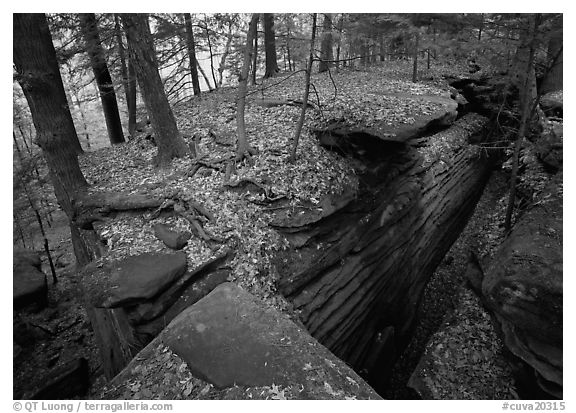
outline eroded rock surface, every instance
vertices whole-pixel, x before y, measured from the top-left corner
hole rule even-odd
[[[560,171],[554,178],[534,206],[516,223],[513,231],[503,244],[486,270],[482,285],[482,294],[488,305],[495,315],[501,328],[504,341],[510,351],[534,369],[540,387],[555,397],[562,397],[563,373],[563,253],[562,245],[563,233],[563,175]]]

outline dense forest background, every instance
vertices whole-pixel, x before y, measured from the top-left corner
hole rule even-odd
[[[43,309],[38,312],[14,311],[14,356],[24,367],[16,373],[15,395],[30,395],[29,378],[68,359],[63,347],[90,360],[90,376],[112,378],[161,330],[159,318],[181,298],[196,275],[176,281],[166,303],[146,303],[134,323],[109,322],[120,313],[94,303],[107,287],[89,274],[116,263],[153,253],[181,250],[185,267],[210,273],[199,281],[204,296],[223,281],[231,281],[294,320],[307,311],[314,315],[300,318],[312,335],[392,398],[406,396],[407,372],[412,372],[430,336],[437,331],[461,284],[469,283],[483,301],[481,275],[500,244],[512,238],[529,211],[553,201],[554,213],[542,214],[537,220],[561,216],[563,188],[563,15],[559,13],[39,13],[13,15],[12,125],[13,251],[26,251],[23,259],[48,275],[35,298]],[[358,268],[366,262],[389,268],[396,296],[373,298],[390,307],[380,321],[368,307],[348,305],[377,289],[362,293],[345,280],[335,296],[319,294],[311,311],[304,292],[320,275],[346,265],[350,274],[373,274]],[[470,317],[482,320],[457,330],[454,336],[468,337],[482,330],[485,348],[472,342],[472,356],[500,354],[502,347],[486,313],[479,310]],[[406,261],[405,255],[380,263],[381,253],[356,262],[355,254],[371,254],[372,244],[353,246],[351,242],[367,221],[366,232],[382,250],[399,241],[420,258]],[[503,382],[481,397],[525,397],[505,374],[507,367],[485,362],[482,380]],[[562,272],[543,305],[553,309],[535,324],[543,332],[553,320],[550,337],[562,341],[556,317],[562,317]],[[353,344],[359,335],[341,331],[335,340],[325,325],[340,329],[333,315],[358,321],[358,332],[378,338],[358,355]],[[562,397],[562,362],[544,370],[539,390]],[[427,325],[408,364],[392,366],[408,343],[416,319]],[[223,395],[200,381],[183,391],[215,399]],[[398,392],[370,369],[376,363],[402,383]],[[470,218],[491,172],[496,171],[477,212]],[[469,220],[471,224],[450,255],[443,258]],[[541,258],[556,273],[558,256]],[[460,300],[476,310],[482,305],[467,296]],[[134,341],[127,344],[118,338],[124,327]],[[423,292],[435,267],[441,273],[429,283],[432,293]],[[555,243],[560,232],[556,224],[547,224]],[[348,248],[355,253],[334,258],[332,252]],[[557,363],[557,351],[542,357]],[[35,353],[36,342],[49,350]],[[310,258],[328,251],[318,262]],[[284,258],[291,252],[304,259]],[[394,284],[405,279],[409,286]],[[426,274],[411,282],[414,274]]]

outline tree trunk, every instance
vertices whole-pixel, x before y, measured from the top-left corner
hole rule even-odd
[[[317,21],[317,15],[315,12],[313,15],[312,32],[310,44],[309,60],[308,61],[305,79],[305,89],[303,99],[302,108],[299,120],[296,128],[290,155],[290,162],[294,162],[296,158],[296,154],[300,136],[303,125],[304,124],[306,108],[307,108],[309,92],[310,88],[310,80],[312,68],[313,59],[314,55],[314,48],[316,27]]]
[[[209,91],[213,91],[214,89],[211,85],[207,76],[205,72],[201,66],[199,62],[197,62],[197,67],[201,74],[204,79],[205,82]]]
[[[54,125],[61,123],[63,128],[69,131],[74,130],[74,133],[70,133],[60,137],[70,145],[73,152],[77,154],[83,153],[81,145],[75,132],[72,118],[70,114],[61,76],[58,68],[58,64],[54,52],[54,57],[49,56],[54,49],[48,26],[41,22],[46,17],[32,14],[20,14],[19,16],[14,14],[14,22],[19,24],[18,33],[25,33],[22,31],[32,30],[31,24],[40,24],[43,26],[33,30],[36,39],[40,41],[39,36],[43,36],[42,41],[42,47],[48,47],[48,39],[50,42],[50,47],[44,54],[39,44],[25,39],[15,39],[13,46],[16,54],[16,48],[20,49],[18,56],[24,58],[28,59],[28,54],[31,54],[30,58],[38,59],[37,61],[31,62],[27,62],[25,67],[24,62],[20,61],[23,67],[30,71],[29,73],[23,72],[20,76],[19,83],[25,82],[25,84],[30,90],[34,85],[26,82],[33,82],[34,78],[33,74],[41,74],[53,80],[54,84],[48,84],[45,79],[38,79],[47,90],[43,93],[42,101],[48,105],[51,93],[59,96],[61,93],[64,97],[62,101],[58,96],[59,103],[66,110],[62,110],[57,119],[53,119]],[[15,53],[14,58],[15,65],[17,57]],[[54,69],[53,64],[55,64],[57,70]],[[16,27],[13,32],[16,34]],[[45,29],[49,32],[44,33]],[[37,128],[36,124],[33,125]]]
[[[258,50],[258,32],[259,14],[254,14],[256,15],[255,20],[255,30],[253,36],[253,41],[252,62],[252,74],[251,81],[252,85],[256,85],[257,83],[256,79],[257,73]],[[250,28],[249,31],[250,33]]]
[[[274,226],[283,233],[305,244],[281,259],[279,291],[290,300],[309,332],[336,355],[376,382],[385,378],[387,369],[407,344],[422,293],[429,278],[463,228],[472,213],[490,173],[490,162],[470,147],[467,140],[483,133],[488,123],[487,119],[477,120],[477,115],[466,115],[441,136],[452,149],[444,155],[424,161],[422,151],[433,150],[437,136],[422,139],[423,149],[395,143],[383,143],[380,152],[372,148],[372,156],[382,152],[382,158],[366,164],[370,173],[363,178],[366,190],[325,200],[323,204],[334,205],[334,211],[314,221],[307,221],[299,211],[292,212],[299,220],[274,221]]]
[[[128,129],[130,137],[134,134],[136,127],[136,75],[132,61],[129,57],[127,62],[125,50],[123,43],[119,16],[116,14],[114,15],[115,21],[115,31],[120,60],[122,78],[128,114]]]
[[[559,31],[549,40],[547,53],[548,65],[552,65],[550,70],[544,79],[542,87],[542,94],[563,89],[563,32]]]
[[[193,92],[195,96],[199,96],[201,93],[198,76],[197,66],[197,62],[195,48],[195,43],[192,25],[192,22],[190,13],[185,13],[184,15],[186,34],[186,42],[188,51],[190,66],[191,77],[192,77]]]
[[[265,78],[273,77],[279,71],[277,62],[276,43],[274,27],[274,14],[270,13],[263,13],[264,36],[264,40],[266,61],[266,65],[264,77]]]
[[[535,84],[534,67],[535,49],[536,35],[539,23],[539,16],[534,16],[534,19],[531,30],[527,37],[525,45],[528,53],[527,60],[521,61],[524,65],[524,73],[519,73],[518,77],[524,84],[520,88],[520,98],[521,118],[516,141],[515,142],[511,175],[510,180],[510,185],[509,196],[505,219],[504,228],[506,232],[510,232],[512,225],[512,218],[515,200],[519,158],[525,134],[532,117],[531,108],[534,98],[531,96],[536,89]],[[523,51],[518,50],[520,56],[524,55]]]
[[[291,33],[290,28],[288,28],[286,40],[286,48],[288,63],[288,67],[289,71],[294,71],[295,69],[291,59],[290,42]]]
[[[238,94],[237,113],[237,145],[236,158],[238,162],[245,157],[256,153],[255,149],[250,147],[247,140],[244,116],[245,110],[245,101],[247,90],[247,83],[250,64],[252,56],[252,49],[253,43],[256,37],[258,20],[258,14],[254,13],[252,16],[249,26],[244,54],[242,69],[239,78]]]
[[[154,133],[154,137],[158,147],[157,165],[167,166],[173,158],[183,157],[189,152],[186,144],[177,128],[176,121],[166,96],[158,70],[157,58],[154,51],[153,40],[148,27],[147,14],[121,14],[126,32],[131,57],[134,62],[137,77]]]
[[[101,100],[109,138],[111,144],[117,144],[125,142],[122,129],[114,87],[108,68],[102,47],[95,15],[92,13],[82,13],[80,16],[80,27],[86,43],[86,49],[88,53],[98,88]]]
[[[207,40],[210,59],[210,65],[212,77],[216,89],[218,89],[218,86],[215,74],[213,60],[213,53],[211,41],[208,27],[206,19],[206,15],[205,14],[204,22],[204,26],[206,34],[206,38]]]
[[[412,78],[412,82],[417,82],[418,78],[418,59],[419,39],[419,33],[415,33],[415,38],[413,54],[413,67]]]
[[[332,66],[333,54],[332,21],[332,17],[330,13],[324,14],[323,27],[322,37],[321,44],[321,59],[319,63],[319,73],[325,72]]]
[[[226,42],[225,46],[224,51],[221,57],[218,69],[219,76],[218,77],[218,86],[221,87],[223,83],[223,74],[225,70],[225,66],[226,60],[229,54],[234,34],[232,28],[234,22],[230,21],[229,26]]]
[[[337,26],[338,34],[336,52],[336,60],[335,65],[337,70],[338,70],[340,65],[341,47],[342,41],[341,42],[343,29],[344,21],[344,13],[341,13],[338,23],[338,28]]]
[[[85,190],[88,185],[79,167],[75,145],[70,144],[78,141],[71,115],[66,102],[66,98],[53,44],[46,19],[44,14],[14,14],[14,33],[13,56],[18,80],[28,102],[36,130],[36,138],[45,158],[57,200],[69,218],[72,240],[77,261],[81,267],[98,255],[98,250],[94,250],[92,244],[87,244],[80,235],[73,221],[74,213],[72,199],[76,194]]]

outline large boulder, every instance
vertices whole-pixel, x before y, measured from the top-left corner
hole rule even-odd
[[[178,252],[173,254],[151,253],[146,253],[136,256],[131,256],[118,262],[109,264],[95,271],[89,273],[84,278],[84,282],[87,286],[86,290],[90,292],[90,301],[96,307],[113,308],[140,303],[159,295],[185,273],[187,268],[186,253]]]
[[[562,201],[563,175],[560,171],[555,177],[536,203],[516,224],[513,231],[499,249],[490,265],[485,271],[482,283],[482,294],[485,301],[494,314],[501,328],[504,341],[509,350],[533,369],[538,385],[552,396],[562,398],[563,372],[563,252],[562,246],[563,232],[563,212]]]
[[[20,249],[13,251],[13,305],[14,309],[20,309],[26,307],[33,306],[37,308],[44,308],[47,304],[47,282],[45,274],[41,270],[41,263],[40,256],[34,251]]]
[[[85,294],[85,305],[102,358],[102,368],[107,378],[112,378],[177,315],[184,309],[202,298],[218,285],[226,280],[229,274],[228,260],[232,254],[225,253],[193,269],[187,270],[186,252],[180,252],[173,254],[149,253],[131,257],[115,262],[88,265],[80,274]]]
[[[132,387],[148,397],[177,398],[198,397],[189,390],[190,380],[178,380],[184,371],[191,372],[192,376],[205,381],[224,392],[219,395],[223,398],[249,398],[259,392],[249,392],[254,388],[290,389],[285,391],[293,398],[313,399],[320,398],[343,399],[347,398],[378,399],[378,395],[350,368],[284,315],[268,307],[233,283],[223,283],[207,296],[178,315],[159,336],[152,342],[112,381],[112,385],[102,397],[107,398],[126,398]],[[162,364],[165,371],[156,371],[157,358],[166,359]]]

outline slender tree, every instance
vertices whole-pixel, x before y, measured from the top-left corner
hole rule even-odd
[[[118,48],[123,85],[128,113],[128,130],[131,137],[134,133],[136,128],[136,76],[132,60],[126,56],[123,40],[123,33],[121,28],[119,15],[115,14],[115,34]]]
[[[304,123],[306,110],[308,104],[308,100],[310,87],[310,80],[314,55],[315,34],[316,30],[317,22],[317,15],[316,13],[313,14],[312,33],[310,44],[310,49],[309,56],[305,78],[305,87],[300,117],[298,122],[293,140],[293,145],[291,151],[290,158],[290,162],[294,162],[296,158],[297,147],[298,145],[301,132]]]
[[[253,14],[252,19],[255,19],[255,27],[253,37],[252,68],[252,72],[251,83],[255,86],[257,82],[256,79],[257,71],[258,65],[257,67],[258,55],[258,25],[260,18],[259,14],[255,14],[255,18]],[[249,31],[250,33],[250,28]]]
[[[419,50],[420,36],[418,30],[418,29],[414,32],[413,61],[412,82],[417,82],[418,78],[418,54]]]
[[[194,95],[199,96],[201,93],[198,76],[197,63],[195,47],[195,43],[192,24],[192,21],[190,13],[185,13],[184,15],[186,36],[186,41],[188,52],[189,57],[190,69],[192,79],[193,91]]]
[[[79,15],[81,30],[86,43],[86,47],[90,60],[99,92],[105,117],[108,134],[111,144],[119,144],[125,142],[122,129],[114,87],[108,68],[103,48],[101,44],[99,32],[95,14],[91,13],[83,13]]]
[[[252,55],[253,49],[253,42],[256,35],[258,19],[258,15],[256,13],[252,15],[247,35],[246,46],[244,51],[243,64],[239,79],[237,106],[237,143],[236,160],[240,161],[246,157],[257,154],[257,150],[249,145],[247,140],[244,115],[245,111],[245,104],[247,89],[247,83]]]
[[[276,43],[274,25],[274,14],[270,13],[264,13],[263,17],[264,33],[265,57],[266,55],[265,71],[264,78],[274,77],[279,70],[277,62]]]
[[[87,183],[80,169],[75,148],[71,143],[78,140],[67,102],[52,40],[46,19],[45,14],[13,14],[13,57],[17,80],[21,86],[29,106],[36,132],[36,140],[41,149],[47,165],[57,200],[69,218],[72,242],[78,265],[85,265],[99,254],[94,234],[81,233],[74,223],[74,209],[72,200],[76,193],[83,191],[87,188]]]
[[[331,67],[333,59],[333,47],[332,24],[332,17],[330,13],[324,14],[322,33],[321,48],[321,53],[319,65],[319,72],[321,73],[327,71]]]
[[[212,44],[208,26],[208,23],[207,18],[205,13],[204,16],[204,27],[206,35],[206,37],[210,59],[210,65],[212,77],[216,90],[218,87],[218,83],[216,79],[215,73],[214,62],[214,56]]]
[[[154,133],[154,137],[158,147],[158,154],[156,161],[159,166],[167,166],[173,158],[185,156],[188,152],[186,144],[178,130],[175,118],[166,96],[158,70],[158,64],[154,49],[153,40],[148,24],[148,18],[146,14],[122,14],[121,16],[125,29],[131,58],[133,59],[139,84]]]
[[[224,76],[224,72],[226,68],[226,60],[230,52],[231,47],[234,34],[233,28],[234,22],[234,17],[229,18],[228,25],[228,32],[226,38],[226,42],[223,53],[222,53],[218,69],[218,87],[222,86]]]
[[[543,81],[542,92],[545,93],[563,89],[563,32],[561,28],[555,32],[551,37],[548,42],[547,58],[551,67],[550,71]]]
[[[508,202],[505,219],[504,228],[506,232],[510,231],[512,224],[512,217],[516,195],[516,186],[517,182],[519,157],[525,135],[529,125],[532,115],[531,107],[534,100],[531,95],[532,87],[531,88],[532,77],[531,75],[534,71],[534,61],[536,49],[536,38],[541,16],[535,13],[530,22],[530,28],[520,48],[525,50],[525,54],[521,49],[517,52],[522,56],[527,55],[526,60],[523,61],[524,65],[523,74],[517,76],[524,82],[520,90],[520,102],[521,118],[516,140],[514,146],[514,150]]]

